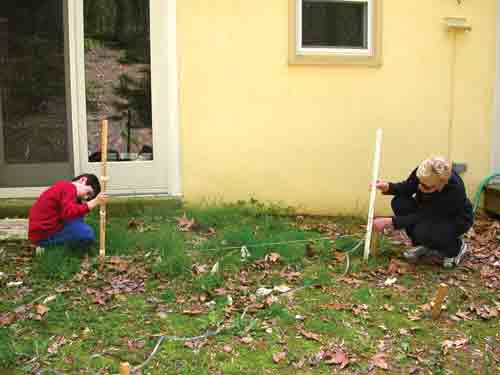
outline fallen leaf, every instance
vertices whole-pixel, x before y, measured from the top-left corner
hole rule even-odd
[[[5,326],[11,325],[16,319],[16,315],[12,313],[7,313],[0,315],[0,327]]]
[[[192,267],[195,274],[202,274],[207,272],[208,270],[208,266],[205,264],[200,264],[202,265],[196,264],[195,263]]]
[[[305,360],[303,359],[302,359],[298,361],[293,363],[292,366],[296,369],[301,369],[303,368],[305,364]]]
[[[385,280],[384,285],[389,286],[390,286],[396,283],[397,282],[397,278],[393,277],[391,278],[389,278]]]
[[[262,297],[267,296],[272,293],[273,290],[271,289],[266,288],[262,287],[262,288],[257,289],[256,294],[257,296]]]
[[[337,303],[333,303],[324,305],[320,306],[323,307],[331,309],[340,311],[343,310],[348,310],[352,307],[351,306],[347,304]]]
[[[204,313],[203,308],[202,310],[201,306],[195,306],[190,309],[187,309],[183,310],[183,314],[190,315],[199,315]]]
[[[46,304],[56,299],[57,297],[57,295],[51,295],[49,296],[43,300],[43,304]]]
[[[60,347],[66,343],[66,340],[64,336],[60,336],[56,338],[56,339],[53,343],[48,346],[48,353],[52,354],[56,354],[58,351],[59,347]]]
[[[348,365],[349,361],[347,354],[342,350],[337,350],[330,360],[325,361],[325,363],[330,364],[340,365],[341,370],[342,369],[346,367]]]
[[[360,304],[362,305],[353,305],[352,307],[352,311],[355,316],[359,315],[362,313],[367,311],[368,309],[368,305],[364,304]]]
[[[265,257],[265,261],[269,262],[270,263],[276,263],[281,258],[280,254],[273,252],[274,253],[267,254]]]
[[[23,283],[23,281],[19,281],[15,282],[9,282],[5,285],[8,287],[17,287],[22,285]]]
[[[394,310],[394,306],[388,304],[384,304],[383,307],[386,311],[392,312]]]
[[[274,363],[278,364],[279,363],[286,358],[286,352],[281,352],[273,354],[272,358]]]
[[[383,353],[378,353],[380,354],[377,354],[371,358],[371,361],[373,365],[379,368],[386,370],[390,367],[389,366],[386,361],[387,354]]]
[[[192,230],[192,229],[195,224],[195,219],[188,219],[185,213],[183,216],[184,217],[177,218],[177,225],[179,230],[182,231],[188,231]]]
[[[244,259],[249,258],[251,255],[246,246],[242,246],[240,252],[241,254],[241,258]]]
[[[253,342],[254,341],[252,337],[248,336],[241,338],[240,341],[245,344],[249,344]]]
[[[280,286],[276,286],[272,289],[280,293],[286,293],[290,291],[292,289],[289,286],[285,285],[281,285]]]
[[[443,354],[447,354],[449,349],[453,348],[455,349],[462,348],[468,341],[468,339],[466,338],[461,338],[463,339],[453,340],[445,340],[442,344],[442,348]]]
[[[318,334],[308,331],[304,330],[300,330],[300,333],[306,338],[310,340],[312,340],[320,342],[321,340],[321,336]]]
[[[49,310],[50,309],[46,306],[42,304],[37,304],[36,306],[35,304],[35,309],[36,313],[40,315],[42,318]]]
[[[211,274],[214,274],[218,272],[219,270],[219,262],[216,262],[212,268],[211,270]]]

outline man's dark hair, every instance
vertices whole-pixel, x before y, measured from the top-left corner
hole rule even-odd
[[[87,179],[86,184],[87,185],[92,187],[94,194],[93,198],[95,198],[101,191],[101,187],[98,177],[93,174],[82,174],[80,175],[75,177],[72,181],[77,181],[82,178],[84,177]]]

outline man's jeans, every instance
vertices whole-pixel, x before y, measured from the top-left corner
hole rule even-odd
[[[39,241],[37,245],[41,247],[47,247],[63,245],[67,245],[71,247],[84,248],[88,248],[95,240],[95,234],[93,229],[89,225],[84,222],[83,217],[81,217],[76,219],[65,222],[65,223],[62,229],[46,239]]]

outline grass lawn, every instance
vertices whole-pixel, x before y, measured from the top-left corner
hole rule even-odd
[[[472,250],[457,270],[445,270],[431,260],[416,266],[403,262],[399,234],[391,233],[382,238],[380,254],[363,263],[359,252],[351,253],[346,274],[346,253],[363,233],[363,219],[348,217],[323,218],[296,216],[291,210],[252,201],[233,204],[212,204],[179,208],[148,208],[128,217],[108,217],[106,267],[100,273],[94,248],[89,256],[62,248],[51,249],[37,257],[25,242],[0,242],[0,374],[116,374],[123,361],[145,374],[500,374],[500,223],[480,217],[468,240]],[[440,282],[450,286],[440,319],[433,320],[429,317],[430,303]],[[97,230],[98,216],[90,216],[88,220]]]

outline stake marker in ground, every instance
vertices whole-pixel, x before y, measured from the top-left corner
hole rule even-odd
[[[438,289],[432,305],[431,315],[433,319],[437,319],[440,315],[441,313],[442,305],[446,297],[448,290],[448,285],[444,283],[441,283]]]
[[[364,251],[364,260],[367,261],[370,253],[371,238],[372,234],[374,213],[376,193],[376,184],[378,180],[380,163],[381,153],[382,133],[382,129],[378,129],[376,133],[376,144],[374,157],[373,162],[373,170],[372,181],[370,192],[369,209]]]

